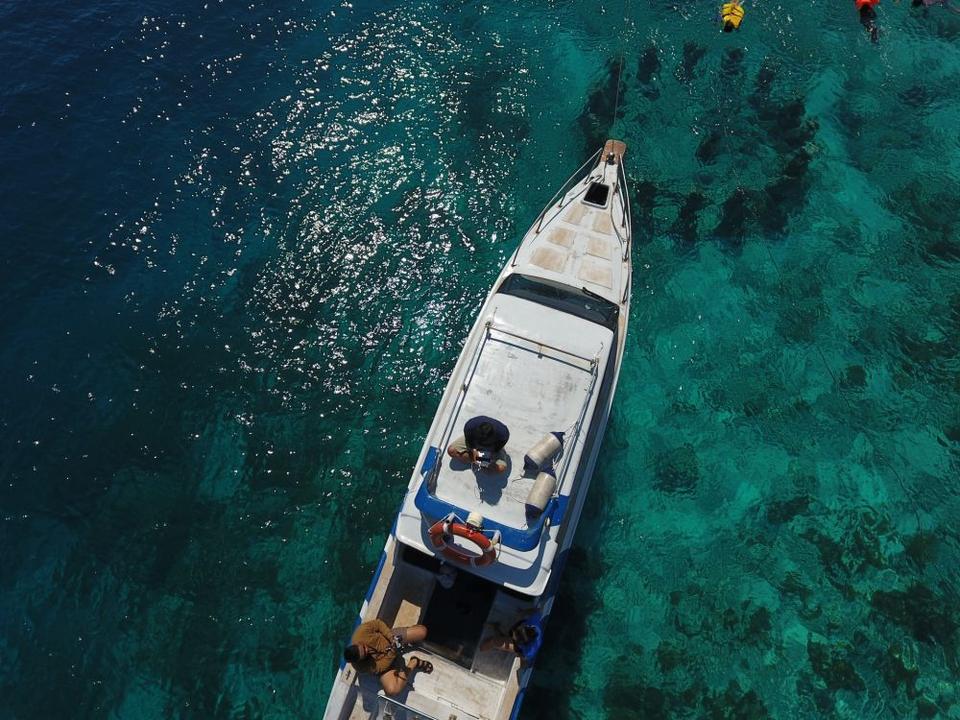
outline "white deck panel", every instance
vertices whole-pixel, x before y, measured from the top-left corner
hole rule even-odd
[[[489,708],[498,708],[500,697],[504,691],[503,682],[494,680],[474,672],[464,672],[463,668],[438,656],[420,651],[416,651],[411,654],[428,657],[435,667],[432,674],[415,673],[413,681],[413,688],[406,703],[417,707],[419,698],[427,701],[433,699],[444,705],[458,709],[475,718],[489,718]],[[429,707],[424,701],[422,709],[429,712]],[[437,720],[445,720],[445,715]]]
[[[468,466],[447,457],[438,475],[435,496],[468,510],[480,512],[484,517],[514,528],[526,528],[525,502],[535,478],[523,474],[523,457],[547,432],[565,432],[567,441],[572,441],[577,427],[582,418],[594,381],[593,364],[493,330],[486,341],[462,404],[453,423],[453,435],[459,435],[465,422],[476,415],[494,416],[508,427],[511,436],[505,449],[510,457],[510,465],[505,473],[491,473]]]
[[[429,674],[415,672],[407,688],[395,699],[410,707],[439,720],[445,720],[451,713],[451,709],[456,710],[459,718],[466,720],[465,716],[482,720],[489,718],[489,708],[497,708],[504,689],[504,680],[493,679],[477,672],[465,672],[463,668],[423,649],[417,649],[405,655],[405,659],[414,656],[429,660],[434,666],[434,671]],[[348,716],[350,720],[368,720],[377,708],[382,687],[379,678],[373,675],[356,675],[349,671],[338,676],[338,682],[354,683],[353,704]],[[507,653],[498,653],[511,658]]]

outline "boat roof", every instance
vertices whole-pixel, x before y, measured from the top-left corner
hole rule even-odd
[[[535,481],[535,474],[523,472],[523,454],[550,432],[564,433],[567,443],[575,436],[583,422],[596,379],[596,360],[545,348],[493,324],[471,378],[470,385],[482,391],[466,393],[453,418],[451,436],[445,444],[449,444],[468,420],[479,415],[495,416],[510,429],[510,438],[507,450],[509,462],[506,472],[498,473],[479,470],[445,456],[433,476],[431,495],[455,508],[469,508],[480,513],[488,520],[515,531],[504,534],[504,543],[521,549],[530,544],[523,539],[523,529],[529,526],[525,508],[526,499]],[[569,466],[568,456],[562,458],[555,469],[560,477]],[[602,342],[597,345],[598,352],[603,350]]]
[[[501,553],[496,564],[471,570],[503,585],[532,594],[542,591],[550,572],[556,537],[574,484],[579,460],[614,336],[608,327],[520,297],[496,292],[489,300],[481,323],[476,326],[463,353],[472,361],[459,365],[450,384],[457,394],[444,397],[415,480],[401,510],[396,531],[399,540],[431,554],[435,552],[426,532],[430,524],[452,512],[464,521],[471,511],[484,516],[484,530],[501,532]],[[511,434],[505,449],[510,461],[506,473],[486,473],[449,457],[445,448],[462,433],[464,422],[478,415],[492,416],[506,424]],[[526,500],[535,480],[535,473],[524,471],[524,455],[549,432],[565,432],[564,452],[557,464],[558,492],[538,518],[527,517]]]

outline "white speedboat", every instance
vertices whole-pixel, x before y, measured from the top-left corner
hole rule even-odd
[[[426,624],[429,637],[412,653],[433,663],[433,673],[414,672],[402,694],[386,696],[377,677],[357,673],[351,664],[342,662],[327,704],[325,720],[369,720],[373,718],[447,720],[506,720],[517,715],[534,663],[522,663],[515,653],[479,648],[493,625],[508,627],[527,612],[538,611],[546,624],[589,486],[610,410],[625,345],[631,284],[631,219],[623,160],[625,143],[609,140],[562,187],[532,225],[484,301],[444,393],[356,623],[378,618],[392,627]],[[494,417],[509,428],[506,472],[465,463],[448,455],[445,449],[463,433],[464,422],[476,416]]]

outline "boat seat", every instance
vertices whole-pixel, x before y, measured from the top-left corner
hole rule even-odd
[[[422,613],[422,608],[406,599],[403,599],[393,622],[393,627],[408,627],[419,624]]]
[[[584,217],[593,212],[588,206],[578,202],[573,204],[567,208],[561,219],[573,225],[579,226],[586,225],[583,221]]]
[[[607,288],[612,288],[612,275],[610,263],[589,258],[584,258],[581,264],[579,274],[579,278],[585,281]]]
[[[565,252],[546,247],[538,247],[533,253],[531,259],[531,263],[546,270],[558,273],[563,273],[569,254]]]
[[[602,234],[609,235],[613,233],[613,227],[609,213],[598,213],[594,219],[593,230]]]
[[[566,228],[554,227],[547,233],[546,238],[548,241],[558,246],[568,249],[572,247],[574,243],[572,230]]]
[[[588,255],[590,255],[601,258],[605,260],[609,260],[611,255],[611,245],[608,240],[594,237],[590,237],[587,243],[586,251]]]

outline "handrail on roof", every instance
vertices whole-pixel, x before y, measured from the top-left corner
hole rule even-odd
[[[477,347],[468,365],[468,370],[464,380],[459,389],[457,396],[452,404],[454,411],[450,414],[441,436],[443,443],[447,443],[452,435],[454,422],[459,413],[458,405],[462,404],[471,381],[472,376],[476,371],[483,349],[490,336],[489,331],[490,321],[487,321],[487,330],[477,344]]]
[[[378,694],[378,720],[436,720],[434,717],[422,711],[407,705],[400,701],[388,696],[381,690]],[[401,714],[394,714],[393,710],[400,710]]]
[[[535,345],[541,349],[546,348],[569,356],[590,364],[590,371],[595,380],[598,373],[599,357],[603,350],[603,344],[594,358],[579,355],[570,351],[535,340],[494,325],[492,320],[486,320],[485,325],[485,332],[480,340],[468,366],[467,376],[459,388],[457,396],[452,404],[452,410],[441,434],[441,444],[445,446],[449,442],[453,432],[453,425],[459,414],[459,408],[463,403],[474,372],[479,364],[483,349],[490,338],[491,331],[496,331]],[[440,464],[438,463],[430,470],[429,477],[436,477],[439,471]]]
[[[529,521],[525,529],[512,527],[490,518],[486,519],[485,529],[501,532],[502,541],[508,547],[525,553],[539,544],[542,533],[549,527],[562,522],[563,512],[558,517],[554,517],[556,510],[564,506],[557,504],[571,466],[569,461],[574,447],[580,442],[588,412],[599,378],[599,355],[603,349],[603,343],[596,358],[586,358],[562,349],[549,346],[500,328],[493,327],[491,322],[487,320],[485,337],[489,338],[492,329],[572,356],[591,363],[590,380],[581,407],[564,443],[566,449],[555,467],[557,485],[547,507],[534,522]],[[436,495],[436,483],[443,465],[439,460],[441,449],[450,439],[447,435],[438,446],[432,446],[421,471],[423,479],[415,497],[415,505],[426,518],[439,519],[451,512],[464,516],[469,514],[470,508],[459,506]],[[460,415],[457,410],[452,413],[445,432],[450,433],[453,421]],[[461,388],[461,400],[465,396],[466,382]]]
[[[591,364],[591,369],[595,374],[598,363],[599,353],[602,352],[602,346],[597,356],[590,358],[572,352],[525,336],[499,327],[493,326],[491,321],[488,320],[486,324],[488,332],[492,330],[520,339],[535,345],[540,348],[547,348],[570,356]]]

